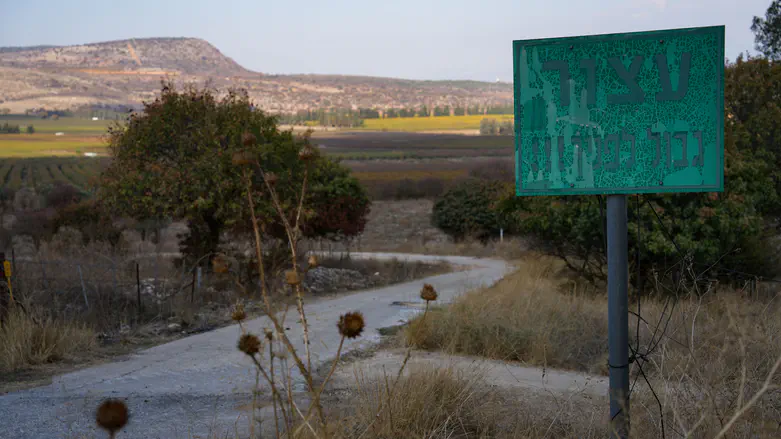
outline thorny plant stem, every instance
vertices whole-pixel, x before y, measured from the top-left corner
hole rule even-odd
[[[279,420],[277,408],[277,399],[272,397],[273,405],[274,417],[276,434],[276,438],[279,439],[280,437]],[[269,345],[270,371],[272,383],[275,378],[274,367],[274,359],[273,344],[270,340]],[[282,402],[280,399],[280,405]]]
[[[332,377],[333,373],[334,373],[340,358],[344,343],[345,339],[345,335],[342,335],[340,341],[337,351],[335,359],[334,359],[328,374],[318,390],[314,396],[315,405],[319,404],[321,395],[325,389],[326,386]],[[308,420],[311,416],[312,407],[310,407],[307,413],[305,420]]]
[[[413,345],[411,343],[408,347],[404,360],[399,370],[396,378],[390,391],[388,395],[388,408],[390,411],[391,392],[395,389],[402,374],[404,369],[406,366],[411,355]],[[358,438],[359,439],[363,438],[364,436],[373,426],[382,413],[385,407],[381,406],[371,423],[367,427],[364,431]],[[426,307],[424,311],[423,315],[420,321],[420,325],[424,324],[429,308],[429,301],[426,301]],[[420,330],[420,326],[419,325],[416,332],[416,336]]]
[[[256,370],[255,379],[255,386],[253,389],[253,394],[252,398],[253,400],[251,408],[250,425],[250,437],[253,439],[255,438],[255,413],[257,405],[257,396],[259,388],[260,372],[259,370]]]
[[[395,388],[402,374],[404,369],[408,362],[410,358],[413,347],[413,343],[410,343],[404,358],[402,365],[399,370],[396,378],[394,382],[393,388]],[[420,321],[419,325],[416,329],[416,338],[420,331],[421,326],[425,323],[425,319],[429,310],[429,306],[430,302],[426,300],[426,305],[423,316]]]
[[[781,357],[780,355],[768,374],[762,386],[746,404],[738,409],[715,437],[715,439],[720,439],[730,430],[735,422],[758,401],[761,396],[771,387],[771,383],[781,364]]]
[[[305,365],[299,356],[295,348],[290,341],[285,332],[284,328],[276,317],[271,306],[265,283],[265,275],[263,269],[263,264],[260,232],[254,206],[254,202],[252,198],[251,183],[249,177],[245,172],[245,177],[247,181],[247,193],[251,216],[255,240],[255,244],[260,276],[261,276],[261,293],[266,309],[266,314],[271,321],[279,337],[292,357],[295,363],[306,382],[310,393],[314,394],[314,386],[310,370]],[[322,424],[325,425],[326,421],[321,405],[317,403],[316,408]],[[276,196],[266,178],[264,173],[263,178],[272,194],[272,199],[276,200]],[[289,226],[286,218],[282,215],[283,222]],[[308,338],[305,340],[308,354]],[[304,321],[305,334],[307,334],[305,319]],[[279,207],[278,200],[274,202]]]
[[[297,252],[297,245],[300,232],[299,223],[301,211],[303,207],[303,203],[306,193],[306,186],[309,169],[307,165],[304,171],[304,176],[301,193],[294,226],[291,225],[279,200],[277,193],[269,182],[264,172],[262,175],[263,179],[270,194],[277,213],[282,221],[287,234],[291,253],[293,271],[298,275]],[[311,364],[310,341],[308,324],[303,305],[303,298],[300,283],[294,287],[297,298],[297,307],[302,322],[307,364],[307,368],[311,371]]]
[[[257,370],[263,375],[265,380],[269,383],[272,390],[272,399],[277,398],[281,399],[281,395],[278,390],[273,380],[269,376],[258,360],[254,355],[250,355],[252,359],[255,364]],[[285,411],[283,411],[283,416],[287,423],[287,415]],[[253,402],[253,411],[254,413],[255,406]]]

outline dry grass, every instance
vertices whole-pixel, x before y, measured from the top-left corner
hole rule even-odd
[[[677,301],[646,299],[641,303],[642,320],[638,331],[635,319],[630,319],[632,345],[639,345],[641,354],[650,350],[643,369],[659,399],[655,397],[641,376],[637,361],[632,364],[631,377],[639,382],[632,397],[634,437],[662,437],[662,413],[666,437],[715,437],[722,428],[729,427],[731,437],[778,437],[781,433],[781,375],[775,374],[768,378],[781,355],[781,305],[778,300],[759,302],[743,299],[738,291],[724,289],[698,295],[682,294]],[[601,374],[607,373],[607,302],[603,294],[597,295],[562,277],[555,260],[536,256],[525,259],[519,271],[487,290],[467,295],[448,308],[433,310],[425,323],[413,322],[406,334],[411,343],[428,348],[523,362],[534,365],[565,368]],[[749,407],[747,403],[764,385],[766,391]],[[728,421],[737,415],[734,425]]]
[[[0,372],[11,372],[37,365],[45,364],[63,360],[73,359],[94,349],[97,345],[96,334],[88,327],[78,322],[55,320],[47,316],[32,316],[23,311],[18,307],[12,307],[4,323],[0,328]]]
[[[605,341],[607,337],[606,308],[604,300],[578,294],[557,294],[557,283],[553,279],[554,263],[546,258],[526,261],[520,270],[504,279],[492,288],[465,296],[450,307],[433,310],[426,324],[421,327],[417,321],[412,323],[407,333],[412,343],[425,348],[443,349],[450,352],[482,356],[497,359],[523,362],[527,364],[599,372],[605,364],[607,354]]]
[[[401,379],[390,397],[390,410],[380,408],[388,406],[388,387],[385,380],[368,380],[359,375],[357,379],[357,389],[355,397],[355,414],[346,421],[348,437],[359,437],[365,430],[367,438],[389,438],[393,437],[416,438],[449,437],[483,437],[492,436],[499,423],[494,410],[497,396],[482,380],[479,374],[467,374],[451,368],[439,368],[428,366],[412,369],[409,375]],[[394,377],[392,371],[387,378],[392,384]]]

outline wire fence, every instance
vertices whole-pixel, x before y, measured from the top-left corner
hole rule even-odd
[[[11,276],[3,282],[12,290],[2,295],[10,295],[11,291],[17,301],[41,304],[56,314],[67,314],[71,317],[87,314],[114,316],[118,314],[142,316],[165,314],[175,309],[177,303],[184,301],[197,302],[215,276],[201,265],[177,267],[171,255],[156,254],[151,256],[122,258],[99,255],[87,255],[75,256],[69,259],[18,257],[12,255],[8,258]]]

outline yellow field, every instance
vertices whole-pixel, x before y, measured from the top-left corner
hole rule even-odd
[[[479,129],[481,120],[485,118],[494,119],[500,121],[513,119],[513,115],[470,115],[468,116],[451,116],[429,117],[397,118],[375,119],[365,119],[363,129],[367,130],[404,131],[429,131],[452,130],[462,130]]]
[[[52,134],[36,134],[31,135],[25,134],[0,134],[0,158],[17,158],[63,156],[82,156],[86,152],[94,152],[98,153],[105,152],[106,146],[105,142],[100,136],[56,136]]]
[[[468,172],[465,168],[461,170],[399,170],[383,172],[361,171],[352,173],[359,181],[381,181],[385,182],[390,181],[394,181],[407,179],[412,180],[420,180],[428,178],[435,178],[445,180],[457,179],[467,176]]]

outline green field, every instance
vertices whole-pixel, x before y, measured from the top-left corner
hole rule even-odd
[[[0,123],[8,123],[12,125],[19,125],[23,129],[29,125],[33,125],[37,133],[51,133],[62,132],[66,135],[70,134],[82,136],[99,136],[107,133],[107,128],[115,121],[104,120],[92,121],[91,119],[73,118],[45,119],[32,117],[16,116],[4,116],[0,118]]]
[[[51,157],[49,158],[30,158],[18,159],[12,158],[0,159],[0,186],[16,190],[24,186],[33,187],[39,189],[58,182],[67,183],[86,190],[93,178],[97,176],[106,163],[104,158],[81,158]]]
[[[55,156],[83,156],[85,152],[104,153],[106,148],[105,141],[99,136],[72,135],[55,136],[55,134],[37,133],[32,135],[26,134],[0,134],[0,158],[50,157]]]
[[[479,129],[481,120],[485,118],[494,119],[500,121],[513,119],[514,115],[470,115],[468,116],[451,116],[429,117],[397,118],[373,119],[365,119],[363,125],[362,129],[376,131],[397,131],[408,132],[431,131],[468,130],[475,130]]]

